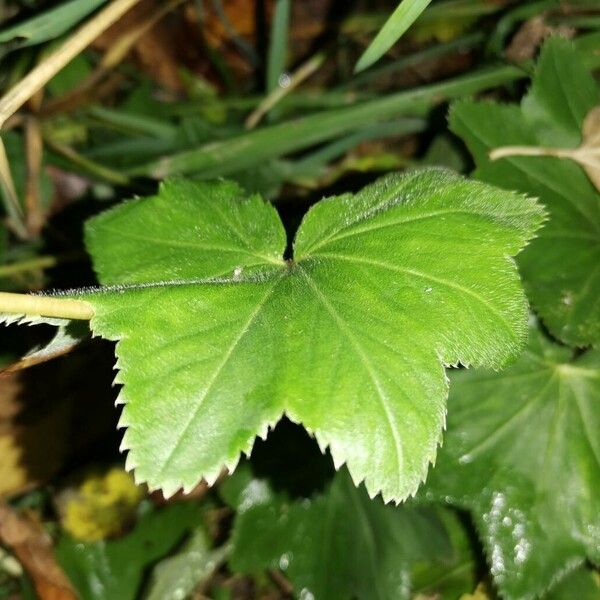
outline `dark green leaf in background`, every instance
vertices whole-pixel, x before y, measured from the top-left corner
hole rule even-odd
[[[208,578],[223,559],[228,551],[227,545],[212,551],[210,547],[210,541],[204,528],[198,528],[193,532],[183,548],[158,563],[153,569],[148,590],[144,596],[145,600],[181,600],[189,597],[197,586]]]
[[[185,537],[190,530],[196,529],[201,522],[201,512],[198,505],[193,503],[178,503],[159,509],[155,509],[140,518],[132,532],[117,540],[91,543],[80,542],[64,535],[57,547],[57,557],[69,578],[74,585],[82,600],[134,600],[139,597],[144,570],[173,550]]]
[[[501,373],[477,370],[452,373],[448,427],[436,466],[429,475],[426,495],[472,510],[484,543],[494,580],[506,599],[534,598],[587,559],[600,565],[600,502],[597,492],[600,487],[600,351],[590,350],[573,360],[571,350],[551,342],[536,330],[532,330],[529,347],[515,365]]]
[[[488,156],[491,149],[507,146],[546,146],[562,148],[577,147],[581,141],[581,128],[586,114],[600,102],[598,87],[590,74],[583,67],[579,56],[568,41],[554,37],[544,47],[534,78],[532,88],[520,107],[481,102],[461,101],[453,106],[450,117],[451,129],[465,140],[477,163],[476,176],[481,180],[537,197],[550,211],[550,219],[538,236],[519,257],[519,264],[532,304],[552,333],[561,340],[572,345],[582,346],[600,343],[600,194],[581,167],[570,160],[548,157],[511,156],[491,162]]]
[[[300,598],[337,599],[355,598],[384,600],[408,598],[411,590],[411,567],[416,563],[453,564],[453,552],[443,523],[434,509],[385,506],[380,499],[371,500],[363,487],[356,488],[346,470],[338,474],[325,492],[313,498],[291,502],[281,495],[273,493],[265,481],[249,480],[237,497],[237,512],[231,541],[232,545],[231,568],[241,573],[257,574],[268,569],[280,569],[293,585],[295,596]]]
[[[572,600],[574,597],[578,600],[597,600],[600,596],[600,580],[598,572],[584,566],[577,568],[566,575],[545,597],[548,600]]]
[[[440,597],[445,600],[458,600],[463,594],[473,592],[477,586],[480,568],[478,547],[472,538],[472,532],[465,527],[463,516],[451,510],[441,510],[437,509],[436,515],[442,522],[451,544],[451,551],[450,555],[436,557],[434,561],[430,556],[428,560],[419,560],[412,565],[411,572],[411,588],[415,599],[420,593],[426,597]]]

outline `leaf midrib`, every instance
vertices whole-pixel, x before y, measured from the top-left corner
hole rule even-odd
[[[323,305],[342,334],[348,339],[365,370],[369,376],[380,400],[386,419],[394,440],[394,444],[396,452],[396,461],[398,469],[398,489],[403,489],[402,475],[404,463],[404,454],[401,439],[393,418],[388,402],[388,399],[376,375],[375,371],[362,347],[346,323],[320,291],[313,280],[305,269],[298,265],[298,271],[303,274],[308,284],[318,301]]]
[[[461,214],[483,218],[489,220],[493,219],[495,215],[488,213],[481,213],[473,210],[461,209],[441,209],[436,211],[432,211],[428,213],[416,215],[410,218],[399,219],[382,223],[378,223],[360,228],[354,228],[358,224],[368,219],[362,217],[354,221],[350,224],[328,236],[308,248],[302,258],[309,258],[317,250],[328,244],[350,237],[379,230],[447,215],[456,215]],[[503,217],[513,216],[518,217],[529,213],[522,211],[512,213],[504,212]]]

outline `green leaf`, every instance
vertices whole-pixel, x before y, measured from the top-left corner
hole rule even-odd
[[[437,557],[433,560],[418,561],[411,569],[411,585],[413,593],[413,598],[429,598],[458,599],[464,594],[472,592],[478,584],[479,556],[470,534],[459,515],[455,511],[437,509],[437,515],[441,520],[449,538],[452,550],[451,555]]]
[[[587,558],[597,564],[600,560],[600,529],[597,524],[600,511],[600,445],[597,433],[600,427],[600,350],[590,350],[574,360],[570,349],[551,342],[536,330],[532,330],[529,347],[516,364],[502,373],[475,370],[455,372],[451,378],[448,429],[437,462],[428,479],[428,495],[472,510],[485,546],[495,581],[505,598],[535,598]]]
[[[215,569],[223,559],[227,551],[227,547],[222,547],[216,550],[211,550],[205,531],[201,528],[193,532],[189,540],[181,550],[174,555],[164,559],[154,567],[148,592],[143,597],[147,600],[179,600],[189,597],[198,585],[208,579]]]
[[[285,71],[287,59],[291,4],[291,0],[277,0],[275,5],[272,23],[267,65],[266,82],[266,89],[269,94],[278,87],[280,78]]]
[[[570,573],[552,589],[550,593],[546,596],[547,600],[570,600],[573,598],[580,600],[597,600],[600,595],[600,584],[598,574],[585,567],[579,567]]]
[[[431,2],[431,0],[402,0],[396,9],[360,58],[355,68],[355,72],[359,72],[369,67],[385,54],[418,18]]]
[[[10,48],[23,47],[38,44],[59,37],[97,8],[106,2],[106,0],[71,0],[15,25],[0,31],[0,43],[10,43],[15,44]]]
[[[275,210],[255,196],[244,201],[234,184],[166,183],[157,197],[126,203],[90,221],[87,231],[88,244],[102,282],[116,287],[80,294],[94,306],[93,333],[118,342],[116,350],[124,408],[120,425],[127,428],[122,447],[129,450],[127,464],[140,480],[171,495],[180,487],[190,491],[202,477],[212,483],[223,467],[233,470],[242,452],[249,453],[256,435],[264,436],[284,413],[315,436],[322,450],[329,446],[336,466],[347,463],[355,483],[364,480],[371,496],[382,491],[384,500],[400,500],[414,493],[434,458],[444,422],[447,385],[443,365],[459,363],[499,367],[517,354],[525,338],[527,307],[512,258],[539,227],[543,213],[534,201],[436,169],[386,177],[358,193],[323,200],[308,212],[295,238],[293,260],[284,261],[285,233]]]
[[[284,497],[273,493],[265,482],[253,480],[242,490],[232,535],[232,552],[229,565],[233,571],[256,575],[268,569],[281,570],[294,586],[295,596],[300,598],[373,599],[408,598],[411,586],[410,568],[416,561],[450,560],[452,552],[443,524],[434,509],[385,506],[380,499],[370,500],[364,488],[355,488],[347,472],[339,472],[325,492],[313,498],[291,502]]]
[[[551,218],[540,234],[519,257],[519,264],[532,304],[554,336],[566,343],[581,346],[600,343],[600,195],[580,166],[569,160],[536,156],[510,156],[494,161],[489,160],[489,150],[504,146],[578,146],[581,140],[581,127],[586,114],[600,101],[598,87],[591,76],[582,66],[578,55],[568,41],[553,37],[544,47],[529,95],[525,98],[521,107],[494,104],[487,102],[460,102],[452,107],[450,119],[451,128],[465,140],[475,159],[477,166],[476,176],[484,181],[539,197],[549,210]]]
[[[89,543],[82,543],[66,535],[61,538],[56,549],[58,559],[82,600],[133,600],[138,597],[145,569],[172,550],[184,537],[189,530],[198,526],[201,516],[198,505],[191,503],[178,503],[154,510],[141,517],[132,532],[118,540]]]
[[[280,267],[287,237],[275,209],[257,196],[246,199],[241,189],[233,182],[205,183],[177,180],[167,182],[162,185],[160,194],[150,200],[139,199],[130,201],[104,213],[92,220],[87,228],[86,244],[101,282],[106,285],[158,283],[171,280],[175,282],[231,275],[236,268],[241,271],[270,264]]]

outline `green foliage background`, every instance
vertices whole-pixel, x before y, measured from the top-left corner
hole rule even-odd
[[[172,89],[124,56],[105,73],[100,45],[79,55],[0,132],[20,206],[11,206],[6,173],[2,174],[5,219],[0,238],[0,283],[2,292],[44,291],[57,300],[84,300],[95,312],[88,325],[51,315],[18,312],[0,293],[5,324],[46,324],[59,330],[8,327],[0,340],[4,365],[29,351],[20,367],[99,346],[115,365],[118,391],[92,381],[70,393],[82,412],[92,389],[119,406],[120,447],[107,431],[94,448],[64,450],[58,465],[17,489],[0,490],[12,511],[33,511],[52,537],[51,558],[80,598],[291,598],[310,599],[493,598],[599,598],[600,546],[600,190],[582,164],[551,152],[587,146],[588,168],[598,164],[600,132],[584,140],[585,120],[600,103],[600,15],[595,2],[449,0],[351,5],[324,45],[298,52],[294,43],[296,2],[276,0],[264,16],[270,28],[263,51],[236,30],[235,13],[224,3],[183,2],[170,8],[177,29],[193,13],[204,72],[178,64],[179,87]],[[0,8],[1,93],[109,2],[9,2]],[[62,514],[61,503],[78,493],[73,477],[97,464],[122,464],[142,487],[144,498],[115,539],[79,540]],[[0,597],[40,595],[38,575],[0,531]],[[31,378],[50,391],[96,363],[68,356],[56,360],[58,375],[45,376],[38,366],[20,372],[21,402],[28,404]],[[116,88],[97,101],[98,83],[113,74]],[[220,22],[231,47],[210,38]],[[97,494],[114,515],[127,508]],[[73,428],[90,425],[75,411]],[[251,75],[235,71],[241,56]],[[101,507],[89,520],[107,518]],[[304,69],[320,70],[305,82]]]

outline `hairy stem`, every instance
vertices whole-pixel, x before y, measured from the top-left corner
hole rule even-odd
[[[23,294],[0,292],[0,313],[55,318],[59,318],[77,320],[89,320],[94,316],[94,311],[92,305],[85,301],[72,299],[46,296],[38,296]]]
[[[301,84],[305,80],[318,70],[325,60],[325,53],[320,53],[315,55],[296,70],[289,78],[286,86],[279,86],[269,93],[265,98],[250,115],[247,119],[245,125],[246,129],[253,129],[271,109],[287,95]]]

